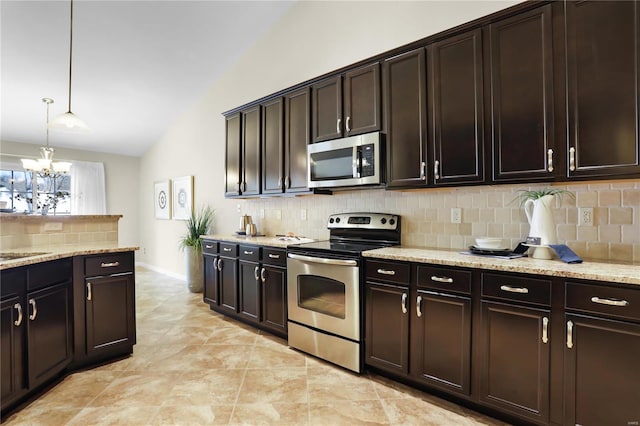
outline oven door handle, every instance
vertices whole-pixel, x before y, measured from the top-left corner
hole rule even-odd
[[[300,255],[291,253],[287,253],[289,258],[306,262],[315,263],[334,265],[341,266],[357,266],[357,260],[350,260],[334,259],[315,257]]]

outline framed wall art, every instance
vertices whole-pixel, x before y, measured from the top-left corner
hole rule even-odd
[[[155,213],[156,219],[171,219],[171,193],[170,180],[165,180],[163,181],[155,182],[154,187]]]
[[[186,176],[173,179],[172,203],[173,209],[173,219],[180,220],[188,220],[191,216],[193,205],[193,176]]]

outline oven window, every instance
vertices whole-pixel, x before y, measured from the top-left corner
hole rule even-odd
[[[298,306],[305,309],[342,319],[345,319],[345,285],[341,282],[331,279],[314,275],[299,275],[297,283],[298,285]]]

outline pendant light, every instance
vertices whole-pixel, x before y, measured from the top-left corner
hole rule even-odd
[[[43,98],[42,100],[46,105],[46,146],[40,148],[41,158],[36,160],[32,159],[20,159],[25,170],[34,172],[41,177],[47,177],[56,178],[61,175],[69,172],[71,165],[69,162],[53,162],[54,149],[49,147],[49,107],[51,103],[54,103],[54,100],[49,98]]]
[[[70,132],[79,133],[86,133],[90,132],[90,128],[79,118],[71,112],[72,76],[72,56],[73,34],[73,0],[70,0],[70,32],[69,55],[69,73],[68,96],[68,111],[56,117],[50,121],[48,127],[54,129],[62,129]]]

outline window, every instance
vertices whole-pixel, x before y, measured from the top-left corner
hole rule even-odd
[[[34,174],[21,170],[0,170],[0,210],[7,212],[32,212],[33,180]],[[71,179],[69,175],[62,175],[55,178],[51,177],[42,177],[35,175],[37,188],[37,211],[41,211],[45,209],[47,214],[70,214],[70,185]]]

